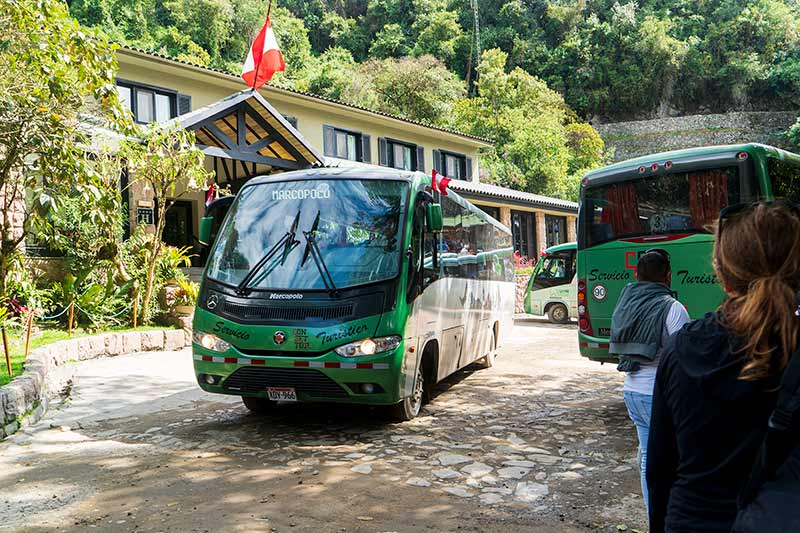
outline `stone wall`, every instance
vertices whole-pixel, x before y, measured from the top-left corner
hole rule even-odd
[[[26,360],[24,373],[0,389],[0,439],[7,437],[22,427],[38,422],[45,414],[50,400],[59,395],[73,380],[75,367],[70,363],[91,359],[154,350],[179,350],[190,343],[182,329],[100,334],[95,336],[71,339],[46,345],[31,351]]]
[[[527,286],[531,276],[530,274],[517,274],[515,277],[516,283],[515,306],[515,314],[525,313],[524,304],[524,299]]]
[[[699,115],[594,125],[606,143],[607,148],[614,149],[614,160],[619,161],[658,152],[709,145],[730,144],[749,142],[764,143],[786,148],[786,142],[781,135],[796,121],[798,114],[797,110],[783,112],[736,112],[720,114]]]

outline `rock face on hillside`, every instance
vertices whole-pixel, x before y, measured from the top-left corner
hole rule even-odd
[[[785,111],[783,112],[735,112],[723,114],[697,115],[659,119],[601,124],[593,124],[606,143],[607,148],[614,149],[614,161],[620,161],[652,153],[701,146],[753,142],[768,144],[788,148],[782,135],[795,121],[798,115],[798,111]]]

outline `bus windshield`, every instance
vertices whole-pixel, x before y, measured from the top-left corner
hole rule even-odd
[[[722,208],[741,201],[741,191],[750,189],[741,185],[739,167],[732,166],[723,168],[705,169],[679,173],[654,175],[631,180],[596,186],[589,186],[584,192],[583,218],[585,246],[589,247],[618,239],[651,235],[704,233],[717,218]]]
[[[250,289],[302,290],[326,288],[322,273],[311,257],[305,257],[306,237],[315,228],[314,237],[323,261],[335,286],[341,288],[388,279],[398,275],[401,256],[401,218],[406,209],[408,184],[401,181],[375,180],[322,180],[318,179],[257,184],[243,189],[227,216],[209,258],[207,276],[223,283],[238,285],[269,251],[297,224],[295,242],[287,242],[271,260],[253,273],[248,285]]]

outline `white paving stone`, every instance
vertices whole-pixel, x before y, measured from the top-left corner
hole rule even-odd
[[[495,493],[484,493],[479,496],[480,502],[485,505],[493,505],[502,502],[504,498],[502,495]]]
[[[520,479],[526,476],[530,472],[530,468],[514,467],[505,467],[507,468],[502,468],[497,471],[498,475],[504,479]]]
[[[441,469],[437,470],[432,470],[433,475],[440,479],[453,479],[461,476],[457,471],[450,469]]]
[[[418,477],[410,477],[405,483],[412,486],[423,487],[428,487],[432,484],[430,482],[422,478]]]
[[[515,498],[520,501],[527,503],[531,503],[543,498],[549,494],[548,486],[544,484],[533,482],[519,482],[515,491]]]
[[[457,496],[464,498],[474,496],[474,493],[464,488],[460,487],[445,487],[443,490],[448,493]]]
[[[515,466],[525,468],[531,468],[535,467],[537,463],[532,461],[524,460],[509,460],[502,462],[503,466]]]
[[[360,465],[353,466],[350,470],[357,473],[364,474],[370,474],[372,471],[372,465],[368,464],[358,464]]]
[[[493,471],[493,467],[481,462],[476,462],[461,468],[461,471],[473,477],[481,477],[486,475]]]
[[[454,454],[440,454],[437,458],[442,466],[448,466],[470,462],[474,459],[464,455]]]
[[[540,454],[534,454],[527,457],[530,460],[546,465],[552,465],[556,464],[560,462],[560,458],[556,456]]]

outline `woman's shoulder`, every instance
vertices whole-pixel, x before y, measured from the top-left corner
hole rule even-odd
[[[678,332],[671,336],[662,355],[660,367],[668,367],[678,365],[691,374],[704,374],[730,362],[734,357],[731,347],[735,342],[730,333],[719,319],[716,313],[708,313],[702,318],[687,322]]]

